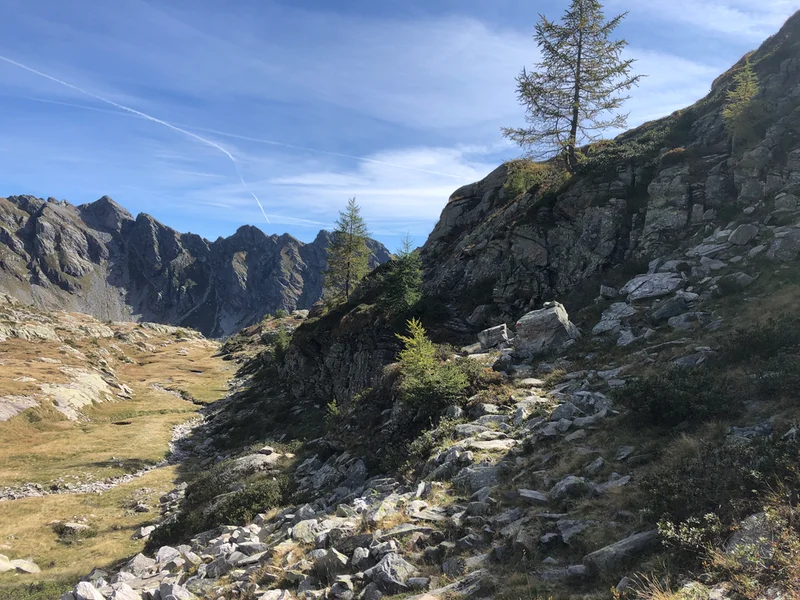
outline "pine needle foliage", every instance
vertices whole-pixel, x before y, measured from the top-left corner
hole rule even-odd
[[[543,56],[533,72],[524,69],[517,78],[517,94],[519,102],[526,108],[528,128],[504,128],[502,133],[528,151],[531,156],[541,158],[556,154],[562,155],[568,172],[575,172],[580,158],[578,150],[579,145],[599,140],[604,130],[625,127],[628,115],[616,112],[628,98],[623,92],[638,84],[643,75],[632,75],[634,59],[624,59],[621,54],[628,43],[623,39],[613,40],[611,36],[628,13],[623,13],[606,22],[602,3],[597,0],[572,0],[560,22],[550,21],[543,14],[535,28],[534,38]]]
[[[401,242],[401,247],[391,262],[385,279],[382,303],[387,311],[396,314],[401,314],[416,304],[421,299],[422,277],[422,263],[418,252],[413,248],[411,236],[406,235]]]
[[[399,355],[401,378],[399,391],[403,402],[422,419],[432,417],[450,405],[456,404],[463,399],[464,393],[469,386],[469,379],[462,369],[453,361],[441,362],[437,356],[437,348],[428,337],[421,322],[414,318],[407,322],[409,335],[396,335],[405,344]]]
[[[328,267],[324,275],[324,288],[325,296],[329,301],[334,303],[349,300],[358,282],[366,276],[369,270],[369,250],[367,246],[367,241],[369,234],[366,223],[360,213],[360,208],[355,199],[351,197],[344,211],[340,212],[331,241],[327,249],[328,259]]]
[[[734,76],[732,88],[728,91],[727,100],[722,113],[731,141],[733,148],[737,140],[748,136],[753,118],[752,111],[754,100],[759,91],[759,85],[758,78],[748,58],[742,69]]]

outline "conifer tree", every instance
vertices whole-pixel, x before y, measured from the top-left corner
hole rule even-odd
[[[332,301],[348,301],[356,285],[369,272],[369,250],[366,243],[369,235],[366,224],[360,213],[360,208],[356,203],[355,198],[351,198],[344,211],[340,211],[330,243],[327,249],[328,265],[324,279],[324,289],[326,297]]]
[[[540,158],[557,152],[562,155],[568,171],[574,172],[578,163],[578,145],[596,140],[604,129],[625,127],[628,115],[616,112],[628,98],[621,93],[638,84],[642,75],[631,75],[634,60],[622,58],[621,54],[627,43],[624,39],[612,40],[611,36],[627,14],[623,13],[608,21],[604,17],[603,6],[599,0],[572,0],[560,23],[548,20],[543,14],[535,28],[534,38],[541,52],[541,60],[532,73],[524,69],[517,79],[517,98],[526,109],[527,128],[503,128],[503,134]]]
[[[753,101],[759,90],[758,78],[748,58],[743,68],[734,76],[732,88],[728,91],[727,100],[722,112],[731,140],[732,149],[735,148],[736,139],[746,137],[749,133],[754,115],[750,114]]]
[[[383,303],[387,310],[397,313],[401,313],[417,303],[421,296],[422,278],[422,263],[418,252],[413,249],[411,236],[407,235],[401,240],[401,247],[389,265],[385,283],[385,289]]]

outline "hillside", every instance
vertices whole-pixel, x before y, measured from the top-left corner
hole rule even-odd
[[[89,204],[74,206],[64,201],[44,200],[28,196],[0,197],[0,290],[34,306],[55,310],[65,309],[87,313],[100,319],[150,321],[195,328],[212,337],[226,336],[261,319],[266,313],[310,307],[321,297],[329,233],[322,230],[313,243],[305,244],[287,234],[268,236],[253,226],[242,226],[234,235],[211,242],[193,234],[181,234],[145,214],[133,216],[107,196]],[[381,244],[370,240],[372,267],[389,259],[389,254]]]
[[[82,573],[82,562],[88,559],[107,566],[144,546],[136,531],[154,520],[159,498],[174,486],[178,464],[191,447],[190,431],[202,422],[201,410],[227,395],[232,368],[216,355],[220,345],[191,330],[150,323],[102,322],[84,314],[46,311],[30,307],[0,293],[0,522],[0,598],[22,578],[33,579],[42,569],[48,579],[73,579]]]

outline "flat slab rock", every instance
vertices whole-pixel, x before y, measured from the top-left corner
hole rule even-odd
[[[620,290],[620,294],[627,295],[628,302],[633,302],[665,296],[675,291],[684,285],[684,281],[681,276],[674,273],[652,273],[637,276],[631,280]]]

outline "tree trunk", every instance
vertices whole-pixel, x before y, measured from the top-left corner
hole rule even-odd
[[[579,122],[580,95],[582,80],[582,57],[584,26],[583,5],[581,2],[580,15],[580,20],[578,32],[577,57],[576,64],[572,117],[570,135],[567,150],[567,168],[569,172],[574,172],[577,166],[577,153],[576,149],[577,141],[577,134]]]

